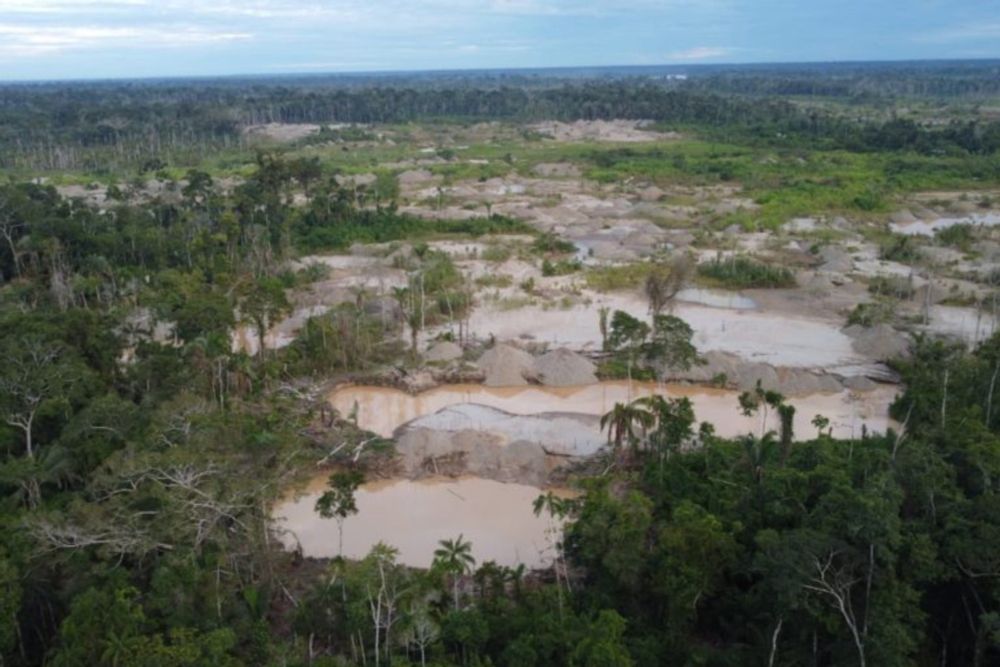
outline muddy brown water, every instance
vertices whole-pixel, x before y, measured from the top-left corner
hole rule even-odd
[[[330,403],[343,416],[355,414],[361,428],[389,437],[401,426],[419,417],[434,413],[446,407],[464,403],[487,405],[509,413],[523,415],[557,412],[603,415],[617,403],[655,394],[671,398],[687,397],[692,401],[697,421],[710,421],[720,436],[732,437],[760,431],[762,425],[760,416],[746,417],[740,414],[738,400],[739,392],[698,386],[618,381],[607,381],[596,384],[577,387],[488,387],[480,385],[446,385],[415,395],[391,388],[359,386],[347,386],[336,389],[329,396]],[[844,438],[860,436],[863,424],[872,432],[884,432],[895,423],[888,417],[888,408],[898,392],[896,387],[881,386],[872,392],[859,393],[846,391],[832,394],[818,394],[788,401],[796,407],[795,432],[801,437],[810,437],[816,432],[810,422],[818,413],[830,419],[834,436]],[[777,415],[770,411],[766,428],[778,430],[779,426]]]
[[[536,517],[532,504],[543,491],[535,487],[470,477],[465,478],[434,478],[417,481],[393,480],[363,485],[356,494],[358,513],[346,519],[343,528],[343,556],[354,559],[363,558],[377,543],[382,542],[397,549],[399,562],[414,567],[428,568],[440,540],[462,538],[472,544],[472,553],[478,564],[490,560],[509,567],[523,564],[529,568],[549,567],[555,556],[555,545],[561,532],[561,524],[546,513]],[[325,487],[327,477],[314,479],[304,493],[288,498],[276,507],[274,514],[279,526],[285,530],[282,539],[288,549],[300,544],[304,555],[311,557],[333,557],[339,555],[338,523],[332,519],[323,519],[315,512],[315,504]]]
[[[549,515],[535,516],[532,503],[544,491],[537,487],[472,477],[385,481],[363,485],[356,494],[358,513],[345,520],[343,528],[343,556],[362,559],[380,541],[399,550],[399,562],[415,567],[428,567],[441,540],[462,537],[472,543],[472,553],[479,564],[489,559],[506,566],[546,567],[552,563],[562,526]],[[512,414],[526,415],[550,412],[571,412],[595,415],[608,411],[617,403],[656,393],[672,398],[685,396],[693,402],[697,419],[712,422],[721,436],[734,436],[761,429],[760,417],[744,418],[738,411],[738,392],[701,387],[621,381],[567,388],[529,387],[494,388],[477,385],[447,385],[416,395],[384,387],[344,386],[330,394],[330,403],[345,416],[354,412],[361,427],[390,437],[402,424],[460,403],[487,405]],[[801,434],[815,432],[810,422],[816,413],[830,417],[836,436],[859,435],[862,423],[873,431],[883,431],[892,424],[886,413],[896,390],[887,387],[863,394],[842,393],[817,395],[791,401],[797,407],[796,430]],[[289,496],[275,508],[274,515],[287,548],[300,546],[305,556],[332,557],[340,553],[337,521],[320,518],[314,508],[326,485],[325,475],[317,478],[302,492]],[[767,428],[777,428],[776,416],[770,416]],[[497,427],[487,419],[481,426],[485,430]]]

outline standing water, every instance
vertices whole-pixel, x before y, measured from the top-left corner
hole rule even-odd
[[[478,563],[492,560],[503,566],[511,567],[522,564],[530,568],[547,567],[553,562],[561,525],[545,513],[535,517],[532,504],[542,492],[539,488],[518,484],[507,484],[479,478],[436,478],[419,481],[397,480],[362,485],[355,495],[358,513],[346,519],[343,526],[343,556],[361,560],[379,541],[399,550],[399,562],[414,567],[429,568],[440,540],[462,538],[472,544],[472,553]],[[315,504],[325,489],[326,477],[316,479],[305,494],[281,503],[274,512],[280,526],[286,530],[283,540],[290,549],[299,543],[305,556],[321,558],[337,556],[339,547],[338,525],[334,519],[322,519],[315,510]]]
[[[350,386],[335,390],[329,398],[332,405],[342,416],[354,415],[361,428],[389,437],[401,426],[415,419],[454,405],[471,403],[489,406],[512,414],[569,413],[604,415],[616,405],[656,393],[671,398],[687,397],[692,402],[696,419],[712,423],[720,437],[734,437],[761,430],[760,416],[746,417],[740,413],[737,391],[674,384],[616,381],[606,381],[597,384],[575,387],[544,387],[538,386],[494,388],[481,385],[447,385],[415,395],[391,388]],[[888,409],[897,394],[894,387],[881,387],[861,394],[847,391],[789,399],[788,403],[796,407],[795,432],[799,438],[815,437],[811,421],[818,413],[830,419],[834,437],[842,438],[859,437],[864,424],[870,432],[885,432],[893,423],[888,416]],[[777,430],[780,426],[774,410],[768,414],[767,428]]]

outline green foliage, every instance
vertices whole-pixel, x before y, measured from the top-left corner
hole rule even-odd
[[[859,325],[865,327],[871,327],[880,324],[888,323],[892,322],[895,316],[895,307],[892,302],[882,299],[877,301],[858,304],[850,313],[847,321],[848,325]]]
[[[325,491],[316,502],[316,509],[322,518],[336,518],[341,521],[358,512],[355,496],[356,491],[364,481],[364,474],[358,471],[341,471],[331,475],[328,482],[329,490]]]
[[[911,279],[900,276],[885,276],[881,275],[873,277],[869,282],[868,287],[869,292],[877,297],[882,296],[900,300],[907,300],[912,298],[916,292]]]
[[[975,231],[973,226],[969,224],[957,224],[940,229],[935,232],[935,236],[938,242],[943,245],[957,248],[967,252],[971,249],[972,245],[976,239]]]
[[[449,258],[417,243],[396,303],[364,294],[307,322],[296,342],[255,362],[231,347],[237,318],[264,333],[291,310],[286,291],[303,278],[283,272],[297,249],[344,248],[357,241],[424,240],[445,234],[530,233],[525,225],[502,218],[437,222],[398,214],[396,177],[379,171],[374,187],[341,188],[312,156],[261,154],[243,167],[234,109],[266,107],[286,120],[320,123],[330,110],[375,121],[447,113],[490,117],[652,117],[705,138],[624,148],[562,145],[534,138],[531,147],[480,147],[501,171],[554,155],[588,165],[594,178],[698,183],[739,182],[760,207],[708,222],[776,225],[794,214],[881,211],[897,192],[997,180],[995,124],[958,122],[926,127],[905,118],[854,121],[779,101],[718,97],[705,90],[802,90],[802,74],[711,76],[684,89],[617,82],[481,90],[316,89],[307,94],[263,85],[249,96],[241,85],[7,89],[0,133],[0,163],[20,169],[97,168],[105,175],[136,169],[176,180],[162,200],[140,201],[135,181],[110,187],[106,212],[62,199],[51,186],[0,184],[0,220],[11,240],[0,244],[0,528],[0,660],[5,665],[160,665],[375,664],[643,665],[844,664],[996,664],[1000,659],[997,574],[1000,533],[999,337],[971,349],[918,337],[912,358],[893,362],[903,381],[892,414],[906,431],[835,441],[827,419],[816,415],[817,440],[793,442],[794,408],[760,386],[740,397],[740,409],[762,416],[762,432],[733,441],[716,438],[687,399],[656,395],[613,408],[601,421],[617,451],[571,502],[544,495],[535,506],[567,524],[555,567],[540,575],[476,561],[465,538],[443,541],[428,572],[401,566],[393,548],[378,544],[364,560],[320,563],[280,549],[268,512],[290,481],[323,460],[366,467],[386,462],[393,444],[335,420],[302,376],[324,378],[400,363],[399,326],[459,320],[470,308],[466,279]],[[623,313],[603,313],[602,328],[609,354],[601,371],[635,379],[696,362],[690,326],[655,311],[650,324]],[[886,74],[860,67],[861,74],[809,79],[821,95],[845,96],[874,88],[938,90],[970,81],[988,91],[997,77]],[[604,289],[636,288],[653,272],[658,295],[674,289],[661,267],[645,263],[586,270],[587,281]],[[705,278],[736,286],[791,284],[784,270],[741,259]],[[319,504],[320,513],[341,519],[353,514],[359,476],[341,472]],[[204,154],[239,171],[243,184],[224,194]],[[575,247],[544,236],[534,246],[555,269]],[[884,250],[887,258],[913,262],[919,242],[894,236]],[[975,235],[959,226],[937,240],[964,249]],[[370,169],[371,154],[337,153],[350,170]],[[904,296],[901,284],[873,280],[875,295]],[[868,306],[851,320],[868,326],[887,317]],[[492,169],[452,164],[453,176],[493,174]],[[765,432],[768,409],[780,415],[780,436]],[[361,129],[326,139],[368,141]],[[365,442],[356,465],[347,451]]]
[[[654,379],[657,373],[688,370],[692,365],[698,362],[697,351],[691,342],[693,331],[687,323],[673,315],[657,315],[653,317],[653,327],[622,311],[616,311],[611,315],[610,326],[605,337],[605,349],[612,353],[612,357],[603,361],[599,370],[604,377],[619,378]],[[602,321],[602,330],[606,326]]]
[[[576,246],[571,242],[561,238],[549,232],[545,232],[537,236],[532,244],[532,249],[537,253],[549,255],[568,254],[576,251]]]
[[[653,319],[652,336],[643,351],[646,362],[652,364],[661,364],[668,369],[678,371],[686,371],[698,361],[697,350],[691,342],[694,334],[693,330],[684,320],[672,315],[656,315]]]
[[[730,289],[767,288],[784,288],[796,286],[794,272],[784,267],[777,267],[761,263],[745,256],[734,255],[728,258],[720,257],[697,266],[699,276],[715,285]]]
[[[304,214],[298,227],[299,244],[305,251],[332,250],[343,250],[355,243],[383,243],[392,241],[453,236],[479,237],[484,235],[505,234],[524,234],[533,231],[523,223],[496,215],[490,218],[473,218],[466,220],[430,220],[397,213],[393,209],[361,210],[352,211],[348,214],[330,214],[317,196],[312,207]]]
[[[542,265],[541,270],[543,277],[548,277],[568,275],[580,271],[582,267],[581,263],[576,260],[561,260],[554,262],[548,259],[544,259]]]
[[[880,257],[885,260],[893,261],[903,263],[913,263],[919,259],[919,247],[920,243],[912,236],[893,234],[889,239],[881,244],[880,253]]]

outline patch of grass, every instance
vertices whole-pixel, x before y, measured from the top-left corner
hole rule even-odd
[[[541,269],[543,277],[550,277],[568,275],[581,271],[582,265],[578,260],[559,260],[554,262],[546,258],[542,264]]]
[[[507,274],[489,274],[487,275],[481,276],[475,280],[475,284],[479,287],[484,288],[505,288],[511,286],[513,283],[513,278]]]
[[[497,309],[501,311],[510,311],[517,310],[535,305],[535,300],[529,296],[520,296],[518,297],[511,297],[500,300],[496,303]]]
[[[304,225],[304,229],[297,230],[299,245],[303,250],[312,251],[323,249],[344,249],[355,243],[381,243],[400,240],[419,240],[431,238],[461,236],[473,238],[489,234],[531,234],[534,230],[522,222],[501,216],[460,220],[431,220],[396,213],[384,209],[377,211],[364,210],[349,219]]]
[[[885,260],[893,261],[901,263],[910,263],[919,259],[919,248],[920,244],[913,236],[898,235],[894,234],[881,243],[880,252],[880,257]]]
[[[551,233],[547,232],[539,235],[532,244],[532,250],[538,254],[553,255],[574,253],[577,247],[571,242],[561,238]]]
[[[868,289],[870,293],[876,296],[885,296],[897,299],[904,300],[911,299],[916,292],[910,280],[901,276],[875,276],[869,282]]]
[[[629,375],[628,363],[624,360],[619,358],[611,358],[602,362],[598,365],[597,374],[601,379],[610,380],[628,379]],[[631,369],[631,379],[639,381],[655,381],[657,378],[654,370],[634,364]]]
[[[652,270],[652,265],[648,263],[633,263],[635,264],[616,265],[590,268],[584,274],[584,278],[588,286],[595,290],[605,292],[632,289],[636,288],[643,284]]]
[[[701,278],[714,286],[732,289],[761,288],[777,288],[794,287],[796,283],[794,273],[785,267],[778,267],[765,264],[748,257],[735,255],[728,258],[718,258],[706,263],[699,264],[697,268],[698,274]]]
[[[967,252],[971,249],[972,245],[975,241],[975,231],[973,226],[969,224],[957,224],[946,228],[938,230],[935,235],[938,242],[943,245],[960,249]]]
[[[512,253],[511,249],[505,246],[497,244],[491,244],[485,248],[481,254],[481,258],[486,261],[500,263],[507,261],[511,257]]]
[[[858,325],[866,327],[871,327],[878,324],[887,323],[892,321],[895,310],[894,304],[890,301],[885,299],[881,299],[874,302],[858,304],[848,316],[848,325]]]

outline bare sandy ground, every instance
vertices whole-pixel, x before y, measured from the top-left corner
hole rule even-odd
[[[634,143],[670,140],[679,138],[679,134],[655,132],[646,128],[652,125],[652,121],[636,120],[603,120],[587,121],[581,120],[570,123],[552,121],[534,124],[530,129],[561,142],[575,142],[590,141],[624,143]]]

